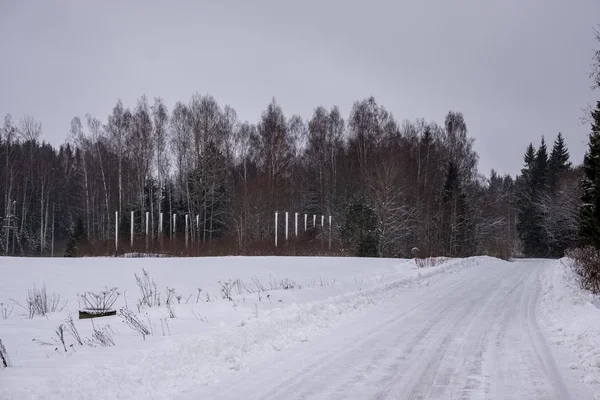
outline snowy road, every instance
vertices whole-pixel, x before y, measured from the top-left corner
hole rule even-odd
[[[538,324],[536,313],[540,290],[539,276],[549,263],[541,261],[509,263],[492,262],[453,274],[429,286],[396,296],[366,315],[338,325],[328,334],[301,344],[224,378],[219,382],[186,390],[181,399],[203,398],[222,399],[356,399],[590,399],[588,389],[569,374],[564,357],[558,357],[548,344],[545,334]]]

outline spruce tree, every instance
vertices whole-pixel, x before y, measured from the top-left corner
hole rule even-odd
[[[555,185],[556,185],[559,174],[570,170],[572,165],[569,160],[570,156],[563,137],[561,133],[559,133],[554,143],[552,151],[550,155],[549,162],[549,181],[550,187],[554,189]]]
[[[466,255],[467,229],[466,202],[466,197],[462,191],[458,168],[454,163],[450,162],[448,168],[444,187],[442,200],[443,208],[443,224],[442,231],[443,243],[446,255],[450,257],[462,257]]]
[[[547,216],[543,212],[538,205],[541,200],[549,191],[549,162],[547,149],[544,137],[542,137],[541,144],[537,151],[532,174],[532,187],[533,191],[532,198],[532,209],[533,247],[534,251],[533,255],[537,257],[547,257],[550,251],[549,244],[549,239],[547,234],[543,227],[544,220]]]
[[[85,226],[83,219],[81,217],[77,219],[74,229],[71,231],[67,245],[64,255],[66,257],[75,257],[79,256],[78,251],[80,245],[87,241],[87,236]]]
[[[536,159],[536,152],[532,144],[530,143],[524,155],[524,165],[519,176],[517,181],[518,193],[517,202],[518,200],[518,218],[517,231],[523,247],[523,252],[525,256],[532,256],[535,252],[535,230],[533,214],[533,196],[534,192],[533,187],[534,178],[533,180],[534,167]]]
[[[600,250],[600,100],[595,109],[591,114],[592,120],[591,126],[592,128],[589,138],[588,149],[584,157],[583,165],[584,175],[582,182],[583,195],[582,195],[581,218],[581,232],[582,240],[587,244],[591,244]]]

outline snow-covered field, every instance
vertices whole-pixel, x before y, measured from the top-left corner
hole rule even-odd
[[[418,269],[412,260],[336,258],[225,257],[221,258],[128,258],[46,259],[0,258],[0,302],[13,311],[7,319],[0,319],[0,334],[14,366],[0,373],[0,398],[100,398],[167,398],[192,385],[213,382],[220,373],[242,369],[247,361],[310,339],[325,332],[335,322],[364,311],[390,294],[389,286],[409,287],[425,283],[434,276],[452,267],[452,262],[434,268]],[[65,333],[66,353],[55,335],[55,329],[71,315],[84,342],[92,337],[92,320],[77,320],[77,312],[81,305],[78,294],[117,286],[122,294],[113,308],[127,307],[138,312],[136,304],[141,295],[134,276],[147,271],[161,295],[163,304],[159,307],[142,307],[139,316],[154,333],[145,338],[127,326],[119,316],[94,319],[95,328],[111,326],[115,347],[79,345],[70,334]],[[57,293],[65,304],[64,310],[28,319],[25,308],[28,289],[46,287],[48,294]],[[171,303],[175,318],[171,318],[165,304],[167,287],[176,290]],[[223,299],[222,283],[240,281],[233,288],[230,301]]]
[[[569,269],[562,262],[542,260],[509,262],[483,257],[445,261],[436,267],[418,268],[413,260],[337,258],[229,257],[221,258],[138,258],[40,259],[0,258],[0,303],[15,309],[7,319],[0,318],[0,336],[14,367],[0,370],[0,399],[264,399],[364,399],[369,398],[454,399],[593,398],[590,393],[599,392],[600,362],[600,311],[592,304],[595,299],[579,290]],[[78,321],[79,293],[117,286],[121,294],[114,308],[129,307],[152,332],[144,338],[118,316]],[[35,286],[60,295],[66,306],[62,311],[28,319],[25,308],[27,293]],[[144,269],[162,295],[160,307],[136,306],[141,296],[134,274],[141,276]],[[66,353],[55,332],[71,314],[84,344],[80,346],[70,333],[64,333]],[[94,328],[110,332],[115,346],[103,347],[93,338]],[[223,299],[222,285],[233,282],[231,299]],[[165,306],[168,288],[172,291],[170,308]]]

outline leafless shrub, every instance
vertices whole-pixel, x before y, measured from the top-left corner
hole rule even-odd
[[[580,277],[580,284],[583,289],[588,290],[595,294],[600,294],[600,252],[592,246],[587,246],[585,247],[568,250],[566,256],[573,260],[571,267],[574,272]]]
[[[169,325],[168,320],[167,318],[166,318],[161,318],[161,324],[163,337],[167,335],[167,332],[170,337],[171,333]]]
[[[255,287],[250,289],[254,291],[252,292],[257,292],[266,291],[265,287],[262,284],[257,277],[253,277],[252,280],[254,286]],[[249,293],[253,293],[251,292],[249,291]]]
[[[417,264],[419,268],[431,267],[435,267],[440,265],[449,260],[445,257],[427,257],[425,258],[416,258],[415,261]]]
[[[169,317],[169,318],[173,319],[176,318],[176,315],[171,305],[167,305],[167,309]]]
[[[200,295],[202,290],[201,288],[197,288],[197,296],[196,303],[198,303],[200,298]]]
[[[71,315],[69,315],[66,321],[65,328],[70,335],[74,338],[79,345],[83,345],[83,342],[78,331],[76,327],[73,319]]]
[[[62,344],[63,347],[65,352],[67,352],[67,350],[64,338],[64,331],[65,329],[63,324],[59,324],[55,331],[55,333],[59,343]]]
[[[66,301],[62,302],[59,294],[53,292],[49,297],[44,283],[40,289],[34,288],[28,291],[27,304],[28,315],[30,319],[37,315],[45,316],[47,313],[61,311],[66,307]]]
[[[44,341],[37,339],[32,339],[32,341],[36,343],[40,346],[55,346],[56,344],[57,343],[53,343]]]
[[[11,304],[10,308],[8,304],[0,303],[0,317],[5,320],[9,318],[12,313],[14,309],[14,306],[12,305]]]
[[[230,279],[229,281],[225,282],[220,282],[222,281],[217,282],[221,285],[221,295],[223,299],[226,299],[230,301],[233,301],[232,296],[231,294],[234,286]]]
[[[98,292],[94,292],[88,291],[84,293],[79,295],[85,306],[85,308],[102,312],[105,312],[111,309],[117,300],[120,295],[118,288],[114,287],[109,289],[107,287],[105,290]]]
[[[166,299],[165,301],[166,305],[170,305],[177,296],[174,288],[172,288],[166,287]]]
[[[12,367],[12,364],[9,357],[6,349],[1,339],[0,340],[0,361],[4,369],[5,368]]]
[[[308,282],[306,286],[313,287],[330,287],[330,288],[334,287],[336,281],[336,277],[330,280],[324,279],[321,277],[317,278],[315,278]],[[357,282],[356,278],[355,277],[355,282]]]
[[[208,319],[197,314],[193,308],[193,306],[191,310],[191,311],[194,316],[196,319],[197,320],[203,322],[208,323]]]
[[[119,309],[119,315],[123,318],[123,322],[131,328],[141,334],[145,341],[145,337],[151,334],[151,332],[149,328],[149,324],[147,325],[140,319],[135,315],[133,311],[126,309]]]
[[[140,311],[143,306],[153,307],[157,307],[161,305],[161,300],[159,291],[157,289],[157,285],[146,270],[142,268],[142,277],[135,274],[136,282],[141,294],[141,297],[138,301],[138,311]]]
[[[110,347],[115,345],[113,336],[114,332],[110,326],[111,325],[107,325],[99,328],[95,326],[92,318],[91,321],[93,329],[92,338],[90,339],[86,339],[88,345],[94,347],[97,345],[104,347]]]

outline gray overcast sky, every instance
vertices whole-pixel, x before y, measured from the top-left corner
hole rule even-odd
[[[353,101],[372,95],[401,121],[421,117],[441,123],[449,109],[463,112],[480,157],[480,171],[487,174],[491,168],[514,174],[520,170],[524,149],[531,140],[537,144],[542,133],[551,142],[559,131],[563,132],[575,163],[582,162],[589,125],[581,125],[582,108],[600,96],[590,90],[589,74],[593,49],[600,45],[594,41],[593,29],[600,21],[600,0],[485,0],[307,1],[262,0],[166,1],[0,0],[0,114],[11,113],[16,120],[27,113],[42,121],[45,139],[56,145],[63,143],[72,117],[90,113],[104,121],[119,97],[130,107],[141,94],[163,97],[171,109],[176,100],[188,101],[193,92],[210,93],[223,105],[233,105],[240,119],[256,122],[271,98],[275,97],[288,116],[294,113],[308,119],[317,105],[338,105],[347,118]]]

